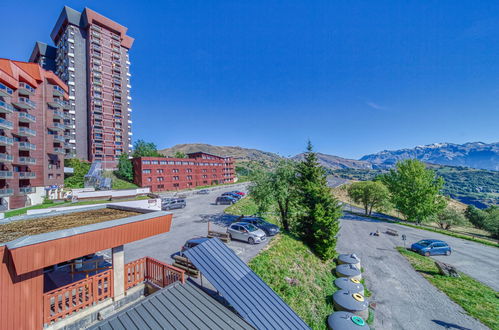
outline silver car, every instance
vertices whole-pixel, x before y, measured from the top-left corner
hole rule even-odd
[[[245,241],[251,244],[260,243],[266,240],[266,235],[264,231],[251,224],[247,223],[237,222],[232,224],[228,227],[227,232],[230,236],[230,238],[238,240]]]

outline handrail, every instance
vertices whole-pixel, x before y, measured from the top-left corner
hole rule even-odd
[[[150,257],[145,257],[126,264],[125,267],[125,290],[145,281],[149,282],[159,287],[165,287],[172,283],[179,281],[185,284],[185,271]]]

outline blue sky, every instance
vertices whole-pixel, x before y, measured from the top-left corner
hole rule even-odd
[[[218,145],[236,145],[276,152],[285,156],[302,152],[309,137],[317,151],[352,158],[386,149],[395,149],[436,142],[462,143],[472,141],[497,142],[499,137],[499,1],[258,1],[55,1],[46,1],[1,1],[0,12],[5,13],[0,21],[0,57],[27,61],[36,40],[50,42],[50,33],[64,4],[80,11],[86,6],[128,27],[130,35],[136,39],[131,52],[134,137],[154,142],[161,148],[176,144],[200,142]]]

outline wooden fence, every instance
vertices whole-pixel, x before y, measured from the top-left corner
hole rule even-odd
[[[145,257],[129,263],[125,265],[125,290],[143,282],[147,281],[159,287],[165,287],[172,283],[179,281],[184,284],[185,282],[184,270],[175,267],[159,261],[150,257]]]
[[[112,269],[103,272],[60,288],[50,291],[44,294],[44,323],[48,324],[79,310],[87,307],[97,302],[113,296]]]

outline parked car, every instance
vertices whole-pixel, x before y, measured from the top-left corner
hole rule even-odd
[[[161,209],[164,210],[168,210],[175,209],[184,208],[186,207],[186,203],[185,199],[171,198],[164,198],[166,199],[162,199]]]
[[[231,205],[237,202],[238,201],[234,198],[230,196],[219,196],[221,197],[217,197],[216,201],[216,205]]]
[[[280,229],[277,225],[269,223],[261,218],[255,217],[243,217],[238,220],[238,222],[242,222],[251,224],[264,231],[267,236],[273,236],[279,233]]]
[[[436,255],[450,255],[452,251],[451,247],[445,242],[440,240],[430,239],[425,239],[417,242],[411,245],[411,250],[425,256]]]
[[[266,240],[266,236],[264,231],[251,224],[242,222],[237,222],[232,224],[228,227],[227,232],[230,236],[231,239],[234,239],[248,242],[249,244],[253,244],[260,243]]]
[[[246,194],[244,192],[238,191],[232,191],[232,192],[244,197]]]
[[[180,255],[183,256],[183,252],[200,244],[210,239],[211,238],[205,237],[196,237],[198,238],[193,238],[189,240],[187,240],[183,246],[182,246],[180,251]]]
[[[222,196],[229,196],[233,198],[238,200],[242,198],[242,196],[231,192],[226,192],[221,195]]]
[[[196,194],[200,194],[205,195],[210,193],[210,191],[206,189],[204,189],[196,191]]]

